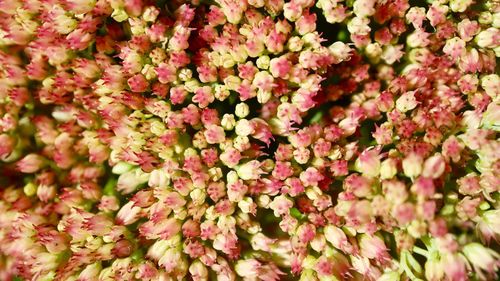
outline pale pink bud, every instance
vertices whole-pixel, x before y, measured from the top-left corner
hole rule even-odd
[[[408,197],[408,193],[405,185],[403,182],[396,180],[387,180],[382,182],[382,188],[383,192],[388,200],[396,204],[399,204],[405,201]]]
[[[409,223],[413,220],[415,219],[415,207],[412,203],[408,202],[395,206],[393,209],[391,213],[393,217],[397,220],[400,225],[405,225]]]
[[[201,281],[208,280],[208,271],[204,264],[198,260],[192,262],[189,268],[189,273],[190,273],[193,280],[194,281]]]
[[[447,40],[445,45],[443,48],[443,53],[447,54],[453,58],[453,59],[457,59],[465,53],[465,41],[457,37],[452,38]]]
[[[6,134],[1,134],[0,137],[0,159],[4,159],[8,157],[14,150],[16,143],[16,139],[13,137]]]
[[[287,57],[286,56],[282,56],[280,57],[271,59],[269,69],[272,75],[277,78],[281,78],[286,79],[289,77],[289,73],[291,69],[291,64]]]
[[[446,14],[448,11],[448,6],[442,5],[441,6],[438,2],[434,2],[428,10],[426,15],[430,22],[432,26],[436,26],[441,23],[446,21]]]
[[[482,66],[480,59],[478,50],[474,48],[469,49],[465,54],[460,57],[459,62],[459,67],[461,71],[466,72],[476,72],[480,70]]]
[[[452,135],[442,143],[442,152],[444,157],[449,158],[454,162],[458,162],[460,160],[461,156],[461,151],[464,149],[465,145],[458,140],[454,135]]]
[[[415,97],[415,93],[416,92],[412,91],[411,92],[407,92],[402,95],[401,96],[396,102],[396,108],[401,112],[406,112],[415,108],[419,103],[416,99]]]
[[[109,196],[105,195],[103,197],[102,195],[100,202],[98,206],[99,210],[101,210],[105,212],[117,211],[119,208],[119,203],[117,198],[113,196]]]
[[[466,268],[466,262],[465,257],[454,254],[446,254],[441,258],[442,262],[441,264],[444,270],[445,274],[449,280],[464,281],[468,280]]]
[[[412,191],[421,196],[430,197],[434,194],[435,190],[434,181],[430,178],[423,177],[419,177],[412,186],[411,189]]]
[[[374,12],[376,11],[374,6],[375,6],[376,1],[374,0],[358,0],[354,2],[353,6],[353,10],[355,15],[361,17],[367,17],[371,16],[376,13]]]
[[[193,102],[198,103],[200,108],[204,108],[206,107],[215,100],[211,87],[207,86],[205,86],[198,88],[195,92],[195,94],[192,99]]]
[[[169,273],[175,270],[179,266],[182,259],[181,258],[181,251],[179,247],[173,247],[175,248],[170,248],[165,251],[163,255],[158,262],[158,265],[162,267],[168,273]]]
[[[397,173],[398,169],[397,168],[397,160],[393,158],[388,158],[381,163],[380,171],[380,175],[381,179],[390,179],[394,177]]]
[[[235,133],[239,136],[248,136],[254,133],[255,129],[252,123],[246,119],[242,119],[237,121],[234,130],[235,128]]]
[[[434,179],[438,178],[444,173],[446,166],[445,160],[444,159],[441,154],[437,154],[425,160],[423,167],[422,175],[425,177],[429,177]]]
[[[459,22],[457,26],[457,30],[461,38],[465,41],[469,41],[473,39],[476,34],[480,31],[480,27],[477,21],[471,21],[471,20],[467,18]]]
[[[101,263],[100,262],[96,262],[86,266],[80,273],[77,280],[75,281],[92,281],[98,279],[102,269]]]
[[[39,199],[43,202],[47,202],[50,200],[55,198],[57,190],[55,185],[48,185],[42,184],[38,186],[37,191],[37,195]]]
[[[248,5],[247,1],[241,2],[236,0],[232,0],[222,1],[218,0],[217,3],[221,4],[221,9],[224,13],[228,22],[232,24],[237,24],[241,21],[243,14],[243,12],[247,10]]]
[[[262,164],[258,161],[256,160],[252,160],[240,165],[236,166],[236,171],[239,177],[244,180],[254,180],[259,178],[261,174],[262,174],[266,173],[260,168]]]
[[[227,233],[221,233],[217,234],[213,242],[213,248],[220,251],[224,252],[226,254],[231,254],[234,250],[238,250],[237,243],[238,238],[237,237],[234,233],[230,232],[225,232]]]
[[[389,259],[388,250],[383,240],[377,236],[373,236],[365,234],[361,234],[359,240],[359,244],[361,255],[370,259],[376,259],[379,261],[383,261]]]
[[[227,184],[227,191],[228,199],[233,202],[237,202],[242,201],[244,197],[248,190],[248,186],[244,184],[242,180],[238,180],[238,181],[230,183]]]
[[[131,193],[136,190],[138,186],[147,182],[148,182],[149,178],[149,174],[147,173],[142,172],[141,168],[137,168],[137,169],[129,171],[120,175],[118,178],[118,183],[117,181],[116,189],[120,192],[124,194],[128,194]]]
[[[17,169],[23,173],[34,173],[38,171],[43,167],[45,163],[45,159],[41,156],[37,154],[33,153],[27,155],[16,163]]]
[[[116,220],[117,224],[124,225],[129,225],[135,222],[140,218],[142,210],[140,207],[135,206],[135,203],[132,201],[130,201],[122,207],[119,211],[116,216]]]
[[[304,35],[311,32],[315,31],[316,27],[316,15],[317,14],[313,13],[306,12],[301,14],[303,15],[297,20],[295,24],[295,28],[300,35]]]
[[[295,1],[290,1],[292,2],[285,3],[283,7],[284,17],[288,20],[292,22],[294,22],[299,19],[302,14],[303,10],[301,6]]]
[[[474,268],[476,272],[481,273],[481,271],[485,271],[490,276],[494,276],[498,270],[500,266],[500,255],[492,249],[487,248],[479,243],[473,242],[463,247],[462,251]]]
[[[134,17],[138,17],[140,16],[142,12],[143,4],[142,0],[123,0],[125,9],[129,15]]]
[[[414,153],[413,153],[409,155],[402,161],[402,165],[404,173],[407,177],[414,178],[421,174],[423,161],[422,157]]]
[[[370,26],[369,25],[370,21],[368,18],[362,17],[354,17],[348,22],[347,27],[349,31],[351,34],[364,35],[368,34],[371,30]]]
[[[245,260],[240,260],[236,263],[235,268],[236,273],[240,276],[246,278],[257,278],[259,275],[259,271],[261,267],[261,263],[258,261],[254,259],[249,259]]]
[[[269,252],[274,245],[277,240],[278,239],[272,239],[268,237],[261,233],[256,233],[258,234],[253,235],[250,241],[251,244],[253,249],[257,251],[261,250],[264,251]]]
[[[352,253],[352,252],[354,248],[353,247],[349,242],[346,235],[342,229],[332,225],[327,225],[324,229],[324,235],[327,241],[331,243],[334,247],[341,250],[346,253]]]
[[[49,227],[37,226],[36,228],[37,234],[36,236],[41,244],[45,246],[50,253],[60,253],[68,248],[68,243],[66,234],[58,232],[58,231]]]
[[[368,149],[363,151],[359,156],[355,163],[356,169],[360,172],[365,176],[370,177],[375,177],[379,175],[381,165],[380,160],[380,154],[379,156],[380,149],[377,148],[373,149]]]

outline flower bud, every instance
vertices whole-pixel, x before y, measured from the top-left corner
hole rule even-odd
[[[249,106],[245,103],[238,103],[235,108],[235,115],[239,117],[240,118],[244,118],[250,113]]]
[[[155,7],[151,6],[149,6],[145,8],[142,16],[145,21],[148,22],[155,22],[156,20],[156,19],[160,13],[159,9]]]
[[[403,171],[406,176],[411,178],[415,178],[419,175],[421,174],[422,170],[423,158],[418,155],[414,153],[413,153],[409,155],[402,161],[402,163]]]
[[[234,140],[234,149],[235,147],[238,151],[242,152],[250,148],[251,146],[249,138],[246,136],[237,136]]]
[[[381,179],[390,179],[397,175],[397,162],[398,161],[393,158],[388,158],[381,163],[380,171],[380,175]]]
[[[270,60],[269,56],[264,55],[262,56],[261,56],[257,59],[256,64],[259,69],[268,69],[270,64]]]
[[[370,177],[375,177],[379,175],[381,165],[380,161],[379,150],[377,149],[370,149],[362,152],[358,158],[355,163],[356,170],[360,172],[365,176]]]
[[[444,159],[441,154],[437,154],[425,160],[423,167],[422,175],[425,177],[433,178],[434,179],[438,178],[444,173],[446,166]]]
[[[139,185],[143,184],[147,182],[148,182],[150,174],[148,173],[144,173],[141,168],[136,168],[135,170],[131,170],[122,174],[118,177],[118,181],[116,187],[116,189],[120,192],[124,194],[128,194],[131,193],[137,189]]]
[[[385,272],[376,280],[379,281],[399,281],[400,279],[400,273],[396,271],[387,271],[389,272]]]
[[[490,75],[486,75],[481,78],[481,85],[482,87],[489,96],[494,99],[499,95],[500,91],[500,77],[496,74],[488,74]]]
[[[384,260],[384,259],[388,258],[388,250],[383,240],[377,236],[372,236],[365,234],[361,234],[359,241],[359,248],[360,246],[361,255],[370,259]]]
[[[346,235],[342,229],[332,225],[327,225],[324,229],[324,234],[327,241],[331,243],[334,247],[343,251],[346,253],[351,253],[353,249],[352,245],[349,242]]]
[[[111,15],[111,16],[114,20],[118,22],[122,22],[128,19],[128,17],[129,17],[127,13],[124,9],[120,8],[118,9],[114,9]]]
[[[370,26],[369,25],[370,21],[368,18],[362,17],[356,17],[358,16],[354,17],[348,22],[347,27],[350,33],[353,34],[360,35],[364,35],[368,34],[371,30]]]
[[[491,27],[487,29],[482,31],[478,34],[476,35],[475,40],[475,41],[479,47],[484,48],[494,48],[499,46],[498,39],[500,35],[500,31],[495,28]]]
[[[232,170],[227,174],[227,182],[228,184],[235,183],[237,182],[239,178],[237,172]]]
[[[221,125],[224,129],[225,130],[229,131],[233,129],[236,124],[236,121],[233,114],[224,114],[221,121]]]
[[[451,10],[456,13],[461,13],[467,10],[468,7],[474,3],[474,1],[472,0],[450,0],[450,1],[449,5]]]
[[[415,108],[418,104],[418,103],[414,95],[416,93],[413,91],[409,92],[407,92],[402,95],[401,96],[396,102],[396,108],[401,112],[406,112]]]
[[[365,50],[365,54],[370,58],[374,60],[378,59],[382,54],[383,51],[379,43],[375,42],[376,43],[371,43],[366,46]],[[374,62],[376,62],[375,60]]]
[[[301,51],[304,44],[304,43],[301,38],[297,36],[294,36],[290,38],[287,43],[287,48],[292,52],[299,52]]]
[[[474,242],[468,244],[463,247],[462,251],[466,257],[476,270],[476,271],[483,270],[491,274],[495,274],[498,270],[499,266],[500,254],[491,249],[487,248],[479,243]]]
[[[341,62],[349,59],[352,50],[351,49],[348,45],[340,41],[338,41],[329,46],[329,50],[339,63],[340,62]]]
[[[256,205],[250,197],[245,197],[244,199],[238,202],[238,206],[243,213],[247,213],[254,214],[256,213]]]
[[[194,281],[203,281],[208,280],[208,271],[206,267],[203,263],[198,260],[194,260],[196,261],[192,262],[189,268],[189,272],[193,280]]]
[[[236,166],[236,170],[239,177],[244,180],[254,180],[259,178],[260,174],[263,174],[264,172],[261,168],[260,170],[261,163],[256,160],[252,160],[250,161],[240,165]]]
[[[97,280],[98,279],[102,269],[101,263],[100,262],[96,262],[86,266],[80,273],[78,279],[78,280],[85,281]]]
[[[294,22],[299,19],[302,14],[303,10],[301,6],[296,3],[298,2],[294,1],[290,1],[292,2],[285,3],[283,7],[283,9],[284,17],[288,20],[292,22]]]
[[[117,214],[116,216],[116,220],[118,224],[123,225],[129,225],[137,221],[138,220],[142,209],[139,207],[135,206],[135,204],[133,201],[129,201],[128,203],[123,206]]]
[[[236,122],[235,131],[238,136],[248,136],[254,133],[254,128],[251,123],[247,120],[246,119],[242,119]]]
[[[258,261],[254,259],[248,259],[244,260],[239,260],[236,262],[235,269],[236,273],[240,276],[244,278],[257,278],[259,275],[259,271],[261,267],[261,263]]]
[[[50,185],[43,184],[39,185],[36,191],[37,195],[38,198],[43,202],[47,202],[55,198],[57,192],[56,187],[57,186],[51,185]]]
[[[4,160],[5,159],[14,151],[16,144],[16,139],[13,137],[6,134],[1,134],[0,137],[0,159]]]
[[[37,154],[32,153],[27,155],[16,163],[17,169],[23,173],[34,173],[38,171],[44,166],[45,160],[43,157]]]

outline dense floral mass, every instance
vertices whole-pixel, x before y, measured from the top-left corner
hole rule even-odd
[[[384,280],[496,280],[500,264],[499,244],[500,234],[500,80],[496,63],[500,53],[500,3],[494,0],[190,0],[0,0],[0,280],[100,280],[266,280]]]

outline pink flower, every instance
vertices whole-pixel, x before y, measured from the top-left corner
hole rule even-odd
[[[165,84],[173,82],[177,79],[176,70],[174,67],[168,64],[161,62],[155,69],[155,71],[157,75],[160,82]]]
[[[144,92],[148,87],[148,83],[144,76],[140,74],[137,74],[130,78],[129,78],[127,82],[132,92]]]
[[[282,195],[278,195],[280,196],[275,197],[271,203],[270,202],[269,207],[274,211],[274,215],[277,216],[282,216],[288,214],[290,209],[293,205],[292,201],[286,197]]]

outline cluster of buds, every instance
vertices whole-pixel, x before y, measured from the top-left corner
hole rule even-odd
[[[496,62],[500,54],[500,4],[495,1],[448,0],[426,1],[392,0],[216,0],[212,1],[94,0],[0,0],[0,280],[73,281],[146,280],[301,280],[305,281],[346,280],[494,280],[500,267],[500,255],[496,250],[500,241],[500,81]]]

